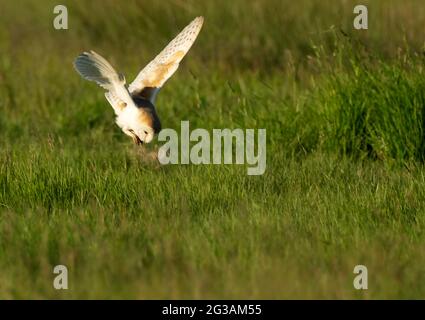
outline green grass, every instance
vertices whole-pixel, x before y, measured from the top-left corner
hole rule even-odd
[[[5,13],[0,22],[0,232],[0,298],[360,298],[423,298],[425,294],[424,252],[425,202],[424,131],[425,115],[424,40],[425,7],[421,1],[366,1],[370,12],[368,32],[351,30],[355,1],[257,1],[171,2],[116,1],[64,2],[69,8],[70,30],[56,32],[52,27],[54,1],[24,0],[19,6],[11,1],[1,5]],[[267,168],[264,176],[248,176],[244,165],[160,165],[147,157],[159,144],[137,149],[114,123],[113,113],[98,87],[80,79],[72,67],[72,61],[82,50],[93,49],[105,56],[130,80],[192,17],[203,14],[206,19],[203,31],[179,70],[160,93],[157,108],[164,127],[179,129],[181,120],[189,120],[191,128],[267,128]],[[54,265],[65,264],[69,270],[69,291],[57,291],[52,287]],[[365,264],[369,271],[369,291],[353,290],[354,265]]]
[[[342,44],[336,53],[336,57],[345,56],[350,62],[349,68],[332,65],[333,71],[327,75],[326,84],[318,89],[319,93],[318,103],[313,104],[323,117],[322,122],[324,126],[323,142],[333,151],[361,158],[366,157],[385,160],[394,160],[399,163],[412,160],[423,162],[425,154],[425,133],[424,129],[425,119],[425,76],[423,71],[424,59],[416,54],[408,53],[403,53],[399,58],[386,62],[369,55],[360,55],[358,50],[353,52],[353,46],[346,47]]]

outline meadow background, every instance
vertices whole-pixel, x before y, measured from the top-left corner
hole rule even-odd
[[[1,1],[0,44],[0,298],[135,298],[139,299],[156,298],[361,298],[425,298],[425,137],[425,3],[421,0],[383,0],[361,1],[369,7],[369,31],[353,30],[353,8],[359,1],[270,0],[162,1],[61,1],[69,10],[69,30],[53,29],[55,0]],[[114,114],[97,86],[81,79],[72,68],[73,59],[84,50],[93,49],[105,56],[130,81],[185,25],[198,15],[206,16],[201,34],[180,68],[158,96],[157,108],[164,127],[179,129],[181,120],[189,120],[192,128],[267,128],[267,169],[263,176],[246,176],[246,166],[198,166],[190,165],[160,166],[145,155],[156,148],[155,142],[144,150],[133,145],[114,123]],[[57,291],[52,287],[54,265],[65,264],[69,271],[69,291]],[[369,291],[353,290],[353,268],[360,263],[369,269]]]

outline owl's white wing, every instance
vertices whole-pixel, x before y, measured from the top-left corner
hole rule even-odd
[[[130,84],[129,89],[131,96],[136,97],[141,97],[149,100],[153,103],[159,90],[164,84],[174,73],[178,68],[181,61],[191,47],[200,32],[204,19],[203,17],[197,17],[178,34],[137,76],[135,80]]]
[[[134,106],[134,103],[125,85],[126,82],[124,77],[116,72],[106,59],[105,59],[94,51],[85,52],[78,56],[74,62],[74,66],[78,73],[84,78],[90,81],[93,81],[106,90],[105,96],[117,115],[127,106]]]

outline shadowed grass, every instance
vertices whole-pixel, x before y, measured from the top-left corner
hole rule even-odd
[[[425,111],[425,75],[423,71],[424,59],[416,54],[408,52],[400,52],[399,57],[388,62],[364,52],[364,48],[357,48],[346,42],[341,41],[339,50],[334,55],[338,61],[349,61],[348,67],[341,64],[332,64],[332,70],[326,77],[325,84],[319,88],[318,98],[314,106],[322,115],[323,131],[322,138],[324,146],[331,150],[359,158],[367,157],[384,160],[394,160],[399,163],[414,161],[423,161],[425,156],[424,141],[425,133],[424,129]]]

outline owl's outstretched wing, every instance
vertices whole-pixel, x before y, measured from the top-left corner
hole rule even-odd
[[[159,90],[164,84],[174,73],[178,68],[181,61],[191,47],[200,32],[204,19],[203,17],[197,17],[178,34],[137,76],[135,80],[130,84],[129,89],[131,96],[144,98],[150,100],[153,104]]]
[[[124,77],[116,72],[114,68],[110,65],[108,61],[94,51],[85,52],[78,56],[74,62],[74,66],[78,73],[87,80],[95,82],[106,90],[105,96],[117,115],[127,106],[133,106],[134,103],[125,85],[126,82]]]

